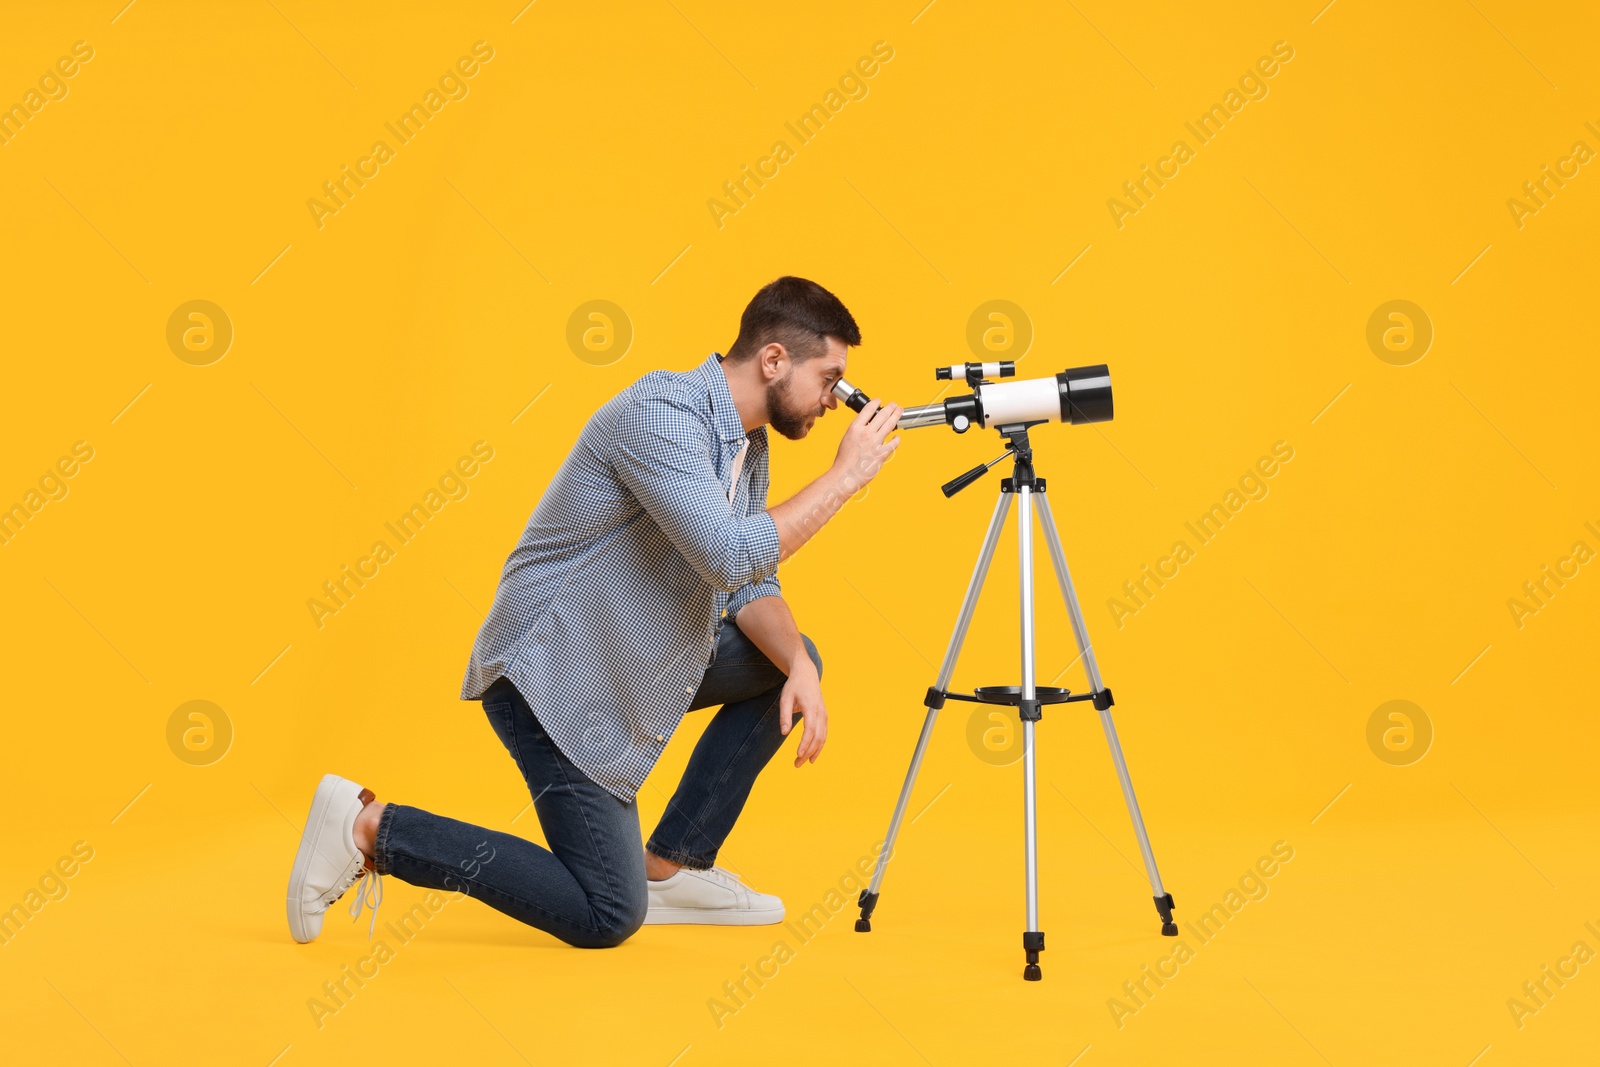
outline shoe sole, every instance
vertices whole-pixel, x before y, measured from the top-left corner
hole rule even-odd
[[[334,801],[342,777],[327,773],[317,787],[292,869],[286,902],[287,917],[291,935],[296,942],[304,944],[313,941],[318,934],[309,932],[303,905],[303,890],[310,863],[320,843],[322,830],[327,823],[328,809]]]
[[[786,912],[781,906],[775,909],[759,910],[677,908],[649,908],[643,925],[660,925],[683,924],[725,926],[742,926],[771,925],[783,921]]]

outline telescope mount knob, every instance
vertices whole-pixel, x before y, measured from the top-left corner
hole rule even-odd
[[[955,415],[951,425],[955,432],[960,433],[964,433],[970,428],[971,422],[968,416],[964,415]]]

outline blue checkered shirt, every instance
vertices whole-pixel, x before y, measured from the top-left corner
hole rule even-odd
[[[766,513],[769,476],[766,428],[745,433],[716,352],[692,371],[651,371],[600,408],[589,420],[545,492],[503,570],[492,608],[476,639],[460,696],[477,700],[499,677],[509,677],[560,750],[591,779],[625,802],[631,802],[678,726],[715,652],[719,618],[760,597],[778,595],[779,540],[774,520]],[[735,484],[733,467],[742,447],[746,452]]]

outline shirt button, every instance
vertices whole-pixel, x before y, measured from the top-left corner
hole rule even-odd
[[[665,739],[664,735],[658,734],[656,737],[656,741],[659,743],[664,743]]]
[[[694,687],[690,686],[686,686],[685,690],[686,694],[692,695],[695,691]]]

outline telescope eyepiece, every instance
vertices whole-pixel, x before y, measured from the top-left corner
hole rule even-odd
[[[854,411],[859,413],[870,399],[865,393],[853,386],[841,377],[834,385],[831,392],[834,397]]]

